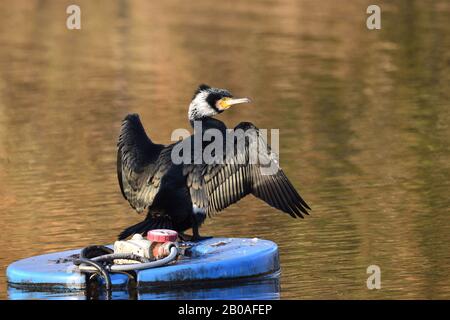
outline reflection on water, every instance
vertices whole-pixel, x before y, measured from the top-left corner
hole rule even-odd
[[[203,228],[203,235],[268,238],[279,243],[282,267],[281,298],[449,298],[450,236],[449,208],[450,162],[449,124],[450,6],[448,1],[382,1],[382,30],[369,32],[365,27],[367,1],[338,2],[332,1],[263,0],[245,3],[236,0],[212,4],[206,0],[200,0],[195,6],[183,1],[77,1],[82,9],[82,31],[70,31],[65,28],[66,1],[10,1],[0,2],[0,221],[2,229],[0,267],[0,298],[6,298],[5,268],[13,260],[46,252],[74,248],[93,243],[110,243],[121,229],[140,220],[120,194],[115,175],[115,145],[121,120],[128,112],[138,112],[153,140],[168,144],[173,128],[188,128],[187,107],[194,88],[201,82],[228,88],[237,95],[252,96],[254,104],[232,110],[220,116],[230,127],[243,120],[252,121],[260,128],[280,128],[281,163],[287,174],[313,208],[312,216],[302,220],[294,220],[249,197],[208,222]],[[366,267],[372,264],[380,265],[382,275],[382,290],[366,289]]]
[[[92,294],[88,292],[87,296],[83,291],[54,291],[50,292],[30,290],[8,286],[8,298],[14,300],[32,300],[36,299],[57,300],[128,300],[132,299],[147,300],[202,300],[206,299],[213,300],[272,300],[280,298],[280,287],[278,274],[274,274],[257,280],[246,281],[218,282],[207,284],[190,284],[189,286],[159,287],[151,287],[134,290],[120,289],[114,289],[108,298],[106,291],[101,289]]]

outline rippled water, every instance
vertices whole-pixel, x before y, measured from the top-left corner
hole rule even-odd
[[[202,82],[230,89],[234,94],[253,97],[252,105],[228,111],[219,117],[231,127],[243,120],[251,121],[261,128],[280,128],[281,166],[314,210],[309,218],[293,220],[250,196],[208,222],[201,231],[205,235],[266,238],[278,242],[282,266],[281,299],[334,298],[450,298],[450,211],[450,104],[450,6],[448,1],[379,1],[382,11],[382,30],[370,32],[365,26],[367,1],[307,1],[285,0],[211,2],[199,0],[194,5],[186,1],[77,1],[82,10],[82,31],[69,31],[65,27],[67,1],[10,1],[0,2],[0,221],[1,227],[0,298],[7,298],[5,268],[12,261],[32,255],[79,247],[92,243],[111,243],[121,229],[140,220],[121,196],[115,174],[115,146],[121,119],[129,112],[138,112],[153,141],[169,143],[172,129],[188,128],[187,107],[195,87]],[[368,290],[366,268],[373,264],[380,266],[382,274],[382,290]]]

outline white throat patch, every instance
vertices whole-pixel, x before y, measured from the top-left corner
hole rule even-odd
[[[200,91],[195,97],[190,104],[188,114],[189,120],[193,120],[198,119],[204,117],[209,117],[213,116],[217,114],[217,111],[212,108],[208,103],[206,99],[209,93],[205,91]]]

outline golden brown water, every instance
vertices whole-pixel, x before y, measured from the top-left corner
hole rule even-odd
[[[153,141],[168,143],[173,128],[188,128],[187,107],[195,87],[202,82],[230,89],[234,94],[253,97],[253,105],[233,109],[219,117],[231,127],[243,120],[254,122],[260,128],[280,128],[281,164],[287,174],[313,209],[312,215],[304,220],[294,220],[249,197],[206,223],[201,232],[205,235],[266,238],[278,242],[282,264],[281,299],[335,298],[450,298],[450,196],[450,78],[450,5],[448,1],[379,1],[382,11],[382,30],[370,32],[365,26],[367,1],[308,1],[282,0],[212,2],[207,0],[189,1],[77,1],[82,11],[82,30],[69,32],[65,26],[67,1],[10,1],[0,1],[0,248],[0,298],[7,298],[5,268],[11,261],[37,254],[80,247],[92,243],[111,243],[121,229],[140,220],[120,194],[115,173],[115,146],[121,119],[129,112],[138,112]],[[382,290],[368,290],[366,268],[373,263],[381,267]]]

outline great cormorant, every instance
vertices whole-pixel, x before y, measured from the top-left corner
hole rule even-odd
[[[200,123],[202,132],[197,132],[181,141],[169,145],[155,144],[148,137],[137,114],[127,115],[123,121],[118,142],[117,171],[119,184],[123,195],[134,209],[140,213],[147,211],[147,215],[144,221],[127,228],[118,236],[120,240],[136,233],[144,234],[150,229],[166,228],[178,231],[182,239],[195,241],[201,239],[198,229],[206,217],[221,211],[250,193],[261,199],[271,206],[289,214],[293,217],[303,217],[301,213],[308,214],[306,209],[310,209],[278,166],[276,158],[264,140],[260,140],[260,132],[252,123],[242,122],[235,127],[235,131],[240,129],[246,132],[253,130],[264,149],[265,159],[264,165],[276,165],[277,171],[273,174],[262,174],[262,161],[250,161],[250,144],[247,137],[244,144],[240,144],[238,140],[233,141],[234,153],[225,161],[207,162],[175,163],[172,159],[172,152],[177,145],[191,141],[213,127],[223,133],[227,131],[225,124],[213,117],[235,104],[251,102],[248,98],[234,99],[230,92],[224,89],[213,88],[201,84],[195,93],[188,112],[190,122],[193,127],[195,122]],[[192,227],[193,237],[188,236],[183,233]],[[203,148],[211,142],[202,142]]]

